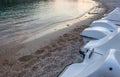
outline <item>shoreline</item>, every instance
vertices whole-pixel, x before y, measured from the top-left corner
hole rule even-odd
[[[6,58],[10,56],[9,55],[13,55],[14,57],[15,53],[14,55],[15,52],[17,57],[18,56],[19,57],[30,54],[34,52],[41,47],[42,47],[49,44],[52,41],[58,38],[58,37],[63,35],[63,34],[68,32],[75,28],[77,26],[74,26],[74,24],[77,25],[74,23],[78,23],[77,22],[85,20],[85,18],[88,18],[83,16],[85,15],[83,13],[82,17],[84,18],[78,17],[77,18],[68,20],[61,23],[55,24],[54,24],[52,29],[51,26],[46,29],[41,30],[43,31],[40,30],[39,32],[39,29],[34,30],[34,33],[31,32],[33,31],[24,31],[20,33],[19,32],[12,35],[7,35],[8,38],[6,38],[6,36],[2,38],[0,38],[1,39],[0,44],[1,52],[3,53],[0,53],[1,54]],[[93,6],[98,6],[95,2],[91,1],[90,0],[91,4],[96,4]],[[94,8],[94,7],[92,8],[87,11],[85,12],[87,12]],[[13,36],[14,37],[9,37],[9,36]],[[11,50],[11,52],[8,51]],[[17,51],[19,53],[16,53]],[[50,31],[45,31],[48,30]],[[6,53],[8,54],[7,56]],[[4,52],[5,50],[6,52]],[[84,20],[81,20],[82,19]],[[32,34],[29,34],[30,33]]]
[[[94,14],[87,14],[91,11],[95,11],[93,10],[97,8],[94,7],[99,6],[96,2],[96,5],[92,8],[89,10],[84,14],[80,17],[78,17],[74,19],[67,21],[65,21],[61,23],[56,24],[54,24],[58,26],[51,28],[47,29],[49,30],[47,31],[42,34],[40,32],[40,36],[38,31],[38,34],[34,35],[34,37],[32,37],[22,42],[26,45],[26,48],[24,48],[18,52],[21,52],[16,55],[20,57],[20,55],[28,55],[32,53],[35,53],[33,52],[37,50],[36,49],[40,48],[41,46],[41,48],[47,45],[48,45],[55,40],[58,39],[58,38],[66,33],[68,33],[73,30],[73,29],[78,27],[78,28],[83,25],[87,25],[91,23],[91,21],[98,19],[97,17],[95,18],[94,19]],[[105,11],[105,9],[101,9],[101,7],[99,11],[103,11],[101,12]],[[86,20],[87,20],[88,17],[88,20],[86,24],[85,21]],[[32,48],[31,50],[31,46],[33,46]],[[38,46],[40,47],[37,47]],[[27,52],[24,52],[25,51]]]
[[[19,52],[14,56],[9,58],[11,60],[3,59],[2,65],[1,63],[0,65],[1,68],[0,71],[4,73],[0,73],[0,77],[9,77],[7,76],[16,77],[21,77],[25,76],[29,77],[31,76],[35,77],[39,76],[46,77],[56,77],[63,68],[67,65],[72,63],[76,63],[81,62],[81,57],[78,52],[80,47],[82,44],[82,37],[79,36],[79,34],[84,28],[88,27],[91,22],[100,18],[106,11],[105,7],[102,5],[99,7],[97,7],[98,10],[94,12],[97,12],[97,14],[91,14],[93,13],[95,9],[93,9],[88,13],[84,14],[82,17],[75,19],[71,21],[64,22],[58,26],[49,30],[53,33],[48,34],[48,36],[44,36],[42,40],[42,41],[39,38],[31,42],[27,43],[28,40],[23,42],[22,46],[18,46],[18,49],[13,49],[13,53],[15,50]],[[12,53],[10,51],[9,53],[5,55],[12,55]],[[42,42],[44,43],[47,43],[42,46],[41,46]],[[52,39],[51,41],[47,41],[50,39]],[[15,61],[11,61],[14,59],[15,59]],[[62,27],[60,26],[63,25]],[[50,36],[52,35],[53,37]],[[98,4],[97,2],[96,4]],[[37,37],[36,35],[35,37]],[[49,71],[50,69],[50,73]],[[24,44],[25,43],[27,44]]]

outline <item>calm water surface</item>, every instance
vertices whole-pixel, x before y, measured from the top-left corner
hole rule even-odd
[[[57,23],[71,19],[73,19],[80,16],[85,12],[84,7],[87,7],[88,5],[88,9],[92,8],[92,4],[91,6],[88,1],[88,3],[85,2],[84,4],[84,0],[57,0],[53,1],[42,1],[34,3],[24,4],[16,5],[11,7],[3,8],[0,9],[0,32],[4,32],[8,31],[8,33],[10,33],[9,31],[14,32],[26,30],[29,30],[37,28],[41,28],[41,29],[51,25]]]

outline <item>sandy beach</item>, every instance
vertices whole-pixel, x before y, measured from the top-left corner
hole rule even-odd
[[[95,0],[93,1],[89,0],[85,0],[92,3],[93,5],[94,3],[94,8],[91,9],[87,12],[81,17],[58,24],[56,25],[59,25],[47,31],[43,35],[48,34],[45,36],[43,36],[39,34],[34,35],[34,37],[28,38],[30,39],[24,37],[24,38],[19,36],[22,34],[17,34],[15,35],[19,35],[18,38],[22,38],[22,40],[14,39],[18,42],[12,42],[9,44],[1,45],[0,48],[1,52],[0,57],[0,77],[57,77],[59,74],[65,67],[66,66],[72,63],[78,63],[82,61],[81,59],[81,55],[79,54],[79,50],[83,43],[82,38],[80,35],[80,34],[84,29],[90,25],[90,23],[94,21],[95,20],[99,19],[106,13],[107,13],[112,10],[116,7],[115,3],[117,4],[119,0]],[[22,33],[25,34],[25,32]],[[13,40],[13,39],[14,38],[10,39]],[[21,44],[19,43],[20,41],[21,43]]]

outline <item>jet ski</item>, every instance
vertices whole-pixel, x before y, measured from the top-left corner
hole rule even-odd
[[[117,27],[112,21],[100,19],[101,20],[97,20],[93,22],[90,26],[91,27],[100,26],[98,27],[103,27],[107,29],[111,32],[113,32]]]
[[[103,19],[93,22],[90,26],[90,27],[85,29],[80,35],[83,37],[85,44],[80,50],[81,55],[83,55],[83,62],[81,63],[77,63],[71,64],[71,65],[66,67],[63,71],[58,77],[119,77],[120,75],[120,42],[119,44],[120,38],[120,27],[116,26],[115,22],[108,20],[108,18],[111,18],[112,20],[111,15],[116,16],[113,14],[117,14],[117,16],[120,12],[120,10],[118,13],[118,10],[120,8],[116,8],[111,14],[110,12],[110,15],[106,15],[109,17],[104,17]],[[117,12],[113,12],[116,11],[117,11]],[[119,17],[118,19],[120,20]]]
[[[96,50],[89,50],[86,55],[85,59],[83,63],[76,63],[71,65],[64,70],[59,77],[119,77],[120,75],[120,57],[119,59],[120,52],[119,50],[111,49],[105,52],[108,52],[105,54],[96,53]]]
[[[81,34],[80,32],[80,36],[84,37],[83,38],[84,44],[85,44],[92,40],[97,40],[101,39],[110,34],[112,33],[106,28],[98,26],[94,26],[96,27],[92,27],[86,28]]]
[[[81,33],[80,34],[83,38],[84,44],[85,44],[91,40],[98,40],[105,37],[106,36],[113,32],[115,29],[120,27],[120,8],[117,8],[111,12],[104,17],[100,19],[93,22],[92,23],[89,28],[87,28]]]
[[[120,8],[118,6],[117,8],[108,14],[104,17],[101,19],[106,20],[108,20],[115,24],[115,25],[120,26]]]

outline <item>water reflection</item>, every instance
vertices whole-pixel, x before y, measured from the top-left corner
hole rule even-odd
[[[32,3],[26,4],[22,4],[18,5],[5,8],[0,9],[0,30],[3,31],[1,30],[14,29],[12,28],[16,29],[20,29],[22,30],[27,29],[31,29],[39,27],[44,27],[42,26],[47,27],[49,25],[53,24],[57,22],[65,21],[66,20],[75,18],[81,15],[88,9],[91,7],[93,6],[89,4],[89,0],[49,0],[47,1],[34,2]],[[89,8],[88,7],[89,5]]]

